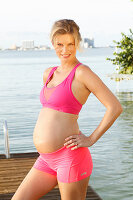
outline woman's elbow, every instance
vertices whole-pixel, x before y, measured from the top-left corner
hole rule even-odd
[[[119,103],[114,106],[114,110],[118,116],[123,112],[123,108],[121,104]]]
[[[120,104],[118,108],[119,115],[120,114],[123,112],[123,108],[121,104]]]
[[[119,116],[123,111],[123,108],[121,104],[119,103],[115,103],[111,106],[109,106],[109,110]]]

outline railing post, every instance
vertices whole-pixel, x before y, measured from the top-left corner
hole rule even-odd
[[[5,119],[3,123],[3,127],[5,142],[5,152],[6,158],[10,158],[10,152],[9,147],[9,143],[8,130],[7,122]]]

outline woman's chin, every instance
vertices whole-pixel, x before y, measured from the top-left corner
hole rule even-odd
[[[64,61],[62,62],[66,61],[64,62],[68,61],[66,62],[73,60],[74,59],[71,55],[69,56],[61,56],[59,57],[60,61]]]

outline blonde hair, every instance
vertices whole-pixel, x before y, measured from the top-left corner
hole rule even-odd
[[[54,23],[51,30],[50,37],[52,43],[54,42],[55,36],[56,36],[60,34],[72,34],[75,40],[75,45],[78,50],[80,50],[80,43],[82,40],[81,35],[79,31],[80,28],[79,27],[73,20],[67,19],[61,19],[63,20],[59,20]]]

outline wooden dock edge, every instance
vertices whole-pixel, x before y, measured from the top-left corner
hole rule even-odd
[[[55,188],[52,190],[44,196],[39,199],[41,200],[61,200],[60,193],[58,188]],[[98,194],[93,190],[91,186],[88,186],[87,190],[86,199],[87,200],[102,200]],[[10,193],[6,194],[0,194],[0,200],[11,200],[12,197],[14,193]]]

